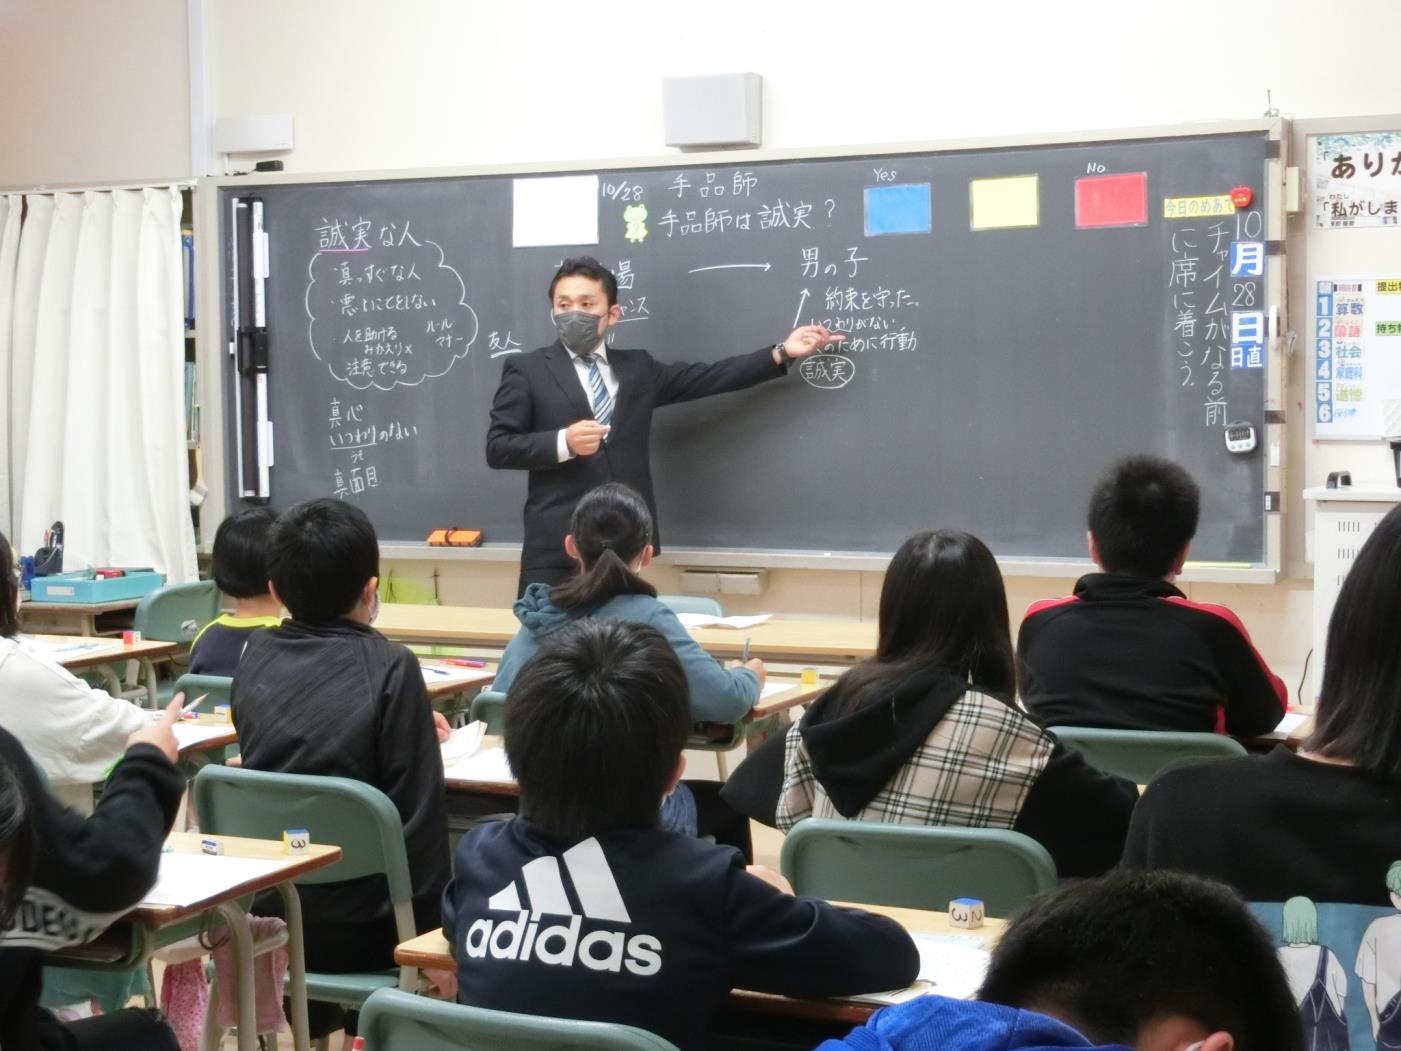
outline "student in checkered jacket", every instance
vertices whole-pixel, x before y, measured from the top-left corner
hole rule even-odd
[[[776,812],[764,814],[761,781],[776,782],[775,774],[746,768],[766,762],[762,748],[735,774],[727,801],[762,821],[767,816],[784,831],[808,816],[892,823],[1014,829],[1040,841],[1052,855],[1061,876],[1098,875],[1118,863],[1137,791],[1133,784],[1094,770],[1015,707],[1015,673],[1004,585],[992,553],[978,538],[958,530],[919,533],[905,542],[889,566],[881,593],[878,647],[872,658],[852,668],[787,732]],[[766,759],[776,766],[776,745]]]

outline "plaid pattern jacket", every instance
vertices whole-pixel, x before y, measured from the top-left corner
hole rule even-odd
[[[882,823],[1000,828],[1012,828],[1030,788],[1047,765],[1056,742],[1015,709],[993,697],[969,689],[954,704],[895,775],[853,819]],[[800,732],[799,723],[788,729],[785,746],[785,775],[776,815],[778,827],[785,831],[806,817],[842,817],[833,806],[815,772]]]

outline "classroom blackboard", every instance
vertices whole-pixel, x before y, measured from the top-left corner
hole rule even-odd
[[[1263,344],[1267,133],[1258,131],[1106,142],[778,160],[724,159],[605,170],[224,187],[223,197],[260,198],[269,239],[269,402],[274,431],[273,504],[332,494],[362,504],[385,541],[422,541],[434,527],[483,528],[489,541],[520,541],[526,474],[488,470],[483,445],[503,358],[552,341],[546,285],[562,257],[591,253],[619,274],[622,315],[611,342],[675,360],[710,360],[774,343],[798,323],[818,321],[851,334],[846,344],[759,388],[658,411],[652,464],[667,547],[891,553],[910,532],[935,526],[971,529],[1003,557],[1084,557],[1084,502],[1105,464],[1127,453],[1154,452],[1183,462],[1203,487],[1202,519],[1193,557],[1256,565],[1265,561],[1264,460],[1227,453],[1221,430],[1230,421],[1264,424]],[[1252,190],[1252,203],[1239,209],[1226,197],[1237,186]]]

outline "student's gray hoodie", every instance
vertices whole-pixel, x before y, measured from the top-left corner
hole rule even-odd
[[[506,694],[519,671],[549,635],[572,621],[586,617],[642,623],[657,629],[667,638],[680,661],[689,685],[691,713],[696,722],[733,723],[743,718],[759,697],[760,689],[757,674],[746,668],[725,669],[695,642],[673,612],[656,598],[641,594],[618,595],[593,608],[569,611],[550,602],[550,584],[532,584],[512,608],[522,628],[506,647],[492,689]]]

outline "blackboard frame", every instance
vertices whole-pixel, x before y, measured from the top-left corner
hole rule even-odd
[[[783,150],[673,154],[640,158],[606,159],[584,163],[503,165],[212,178],[201,180],[196,195],[197,244],[219,244],[219,207],[227,191],[328,182],[390,182],[403,180],[580,172],[629,168],[662,168],[707,164],[730,166],[737,163],[1010,149],[1021,147],[1113,143],[1259,132],[1270,142],[1265,239],[1283,245],[1284,229],[1287,121],[1270,119],[961,140]],[[1283,523],[1281,494],[1285,476],[1283,340],[1273,335],[1268,343],[1265,376],[1265,422],[1260,441],[1269,458],[1265,469],[1265,558],[1249,567],[1206,565],[1189,568],[1183,579],[1263,584],[1276,580],[1280,571]],[[672,564],[716,568],[809,568],[878,571],[887,563],[889,555],[860,552],[705,548],[669,548],[663,560]],[[217,251],[201,253],[198,337],[202,390],[222,390],[227,378],[224,244]],[[204,507],[212,524],[230,505],[227,476],[229,424],[219,398],[203,397],[206,441],[213,445],[204,460],[211,496]],[[387,557],[507,561],[517,558],[518,545],[504,544],[476,550],[447,552],[418,544],[385,544]],[[1001,559],[1005,573],[1026,576],[1071,576],[1089,564],[1084,559]],[[1265,273],[1265,303],[1281,318],[1286,317],[1283,255],[1275,255]],[[214,529],[204,529],[206,546]]]

